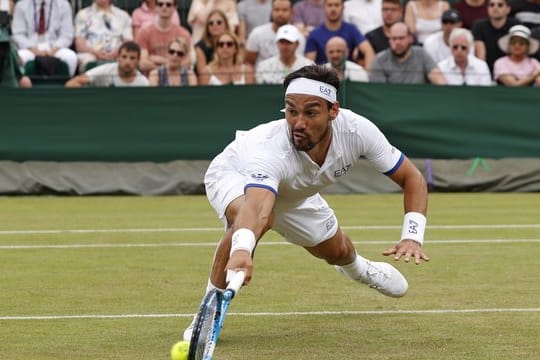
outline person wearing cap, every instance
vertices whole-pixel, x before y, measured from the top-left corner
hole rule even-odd
[[[500,48],[508,54],[508,55],[498,59],[494,65],[494,79],[501,84],[507,86],[540,86],[540,62],[536,59],[529,56],[535,53],[539,50],[539,41],[531,37],[531,32],[524,24],[511,27],[508,34],[499,39],[498,43]]]
[[[391,144],[372,121],[347,109],[341,108],[337,99],[340,83],[335,71],[324,66],[312,65],[302,68],[288,75],[284,82],[285,118],[265,123],[247,131],[237,131],[235,139],[211,162],[205,175],[205,186],[208,199],[222,221],[226,230],[215,252],[212,269],[206,290],[211,291],[216,288],[225,288],[227,271],[245,270],[245,286],[251,282],[253,273],[253,254],[259,240],[271,228],[291,243],[303,247],[312,255],[325,261],[346,277],[391,297],[403,297],[408,288],[407,279],[389,263],[371,261],[358,254],[350,238],[340,227],[334,212],[319,191],[345,177],[361,158],[367,159],[375,169],[388,177],[401,187],[404,193],[404,225],[398,242],[382,253],[397,260],[418,264],[429,259],[422,249],[426,219],[428,193],[426,183],[421,173],[403,153]],[[184,333],[184,339],[190,340],[192,325]]]
[[[288,74],[304,66],[313,64],[313,62],[301,55],[295,54],[299,44],[299,40],[301,35],[298,29],[293,25],[288,24],[282,26],[278,29],[275,41],[278,49],[278,54],[272,57],[259,62],[256,68],[256,82],[262,84],[281,84]]]
[[[329,61],[324,66],[334,69],[338,75],[340,82],[347,79],[352,81],[367,82],[369,81],[368,73],[366,71],[362,66],[351,61],[347,60],[348,56],[348,50],[347,45],[344,39],[338,36],[334,36],[327,41],[325,51],[326,49],[326,55]]]
[[[281,26],[292,23],[292,0],[273,0],[272,4],[271,21],[265,24],[255,27],[248,36],[245,48],[245,63],[255,67],[258,62],[269,58],[278,54],[278,49],[276,45],[275,38],[278,30]],[[297,54],[302,55],[305,47],[305,39],[302,35],[299,41],[299,45],[297,50]]]
[[[441,19],[442,25],[442,30],[436,33],[429,35],[424,42],[423,47],[433,59],[437,63],[451,55],[449,44],[449,40],[450,34],[454,29],[462,27],[462,23],[460,15],[458,11],[454,9],[449,9],[444,12]],[[473,47],[469,50],[473,53]]]
[[[474,42],[472,34],[469,29],[461,28],[456,28],[451,33],[449,37],[449,42],[451,51],[451,55],[439,62],[438,66],[446,80],[448,85],[488,86],[494,85],[492,81],[491,74],[488,66],[486,62],[474,56],[470,51],[473,47]]]
[[[479,20],[474,23],[472,31],[475,42],[475,55],[480,59],[485,60],[493,75],[493,65],[498,58],[505,56],[505,52],[498,47],[498,39],[507,34],[511,27],[519,24],[519,20],[509,17],[510,9],[507,0],[488,0],[488,18]]]

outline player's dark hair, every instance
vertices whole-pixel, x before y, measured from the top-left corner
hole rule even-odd
[[[323,82],[332,86],[336,88],[336,92],[339,93],[340,81],[338,76],[335,70],[329,67],[318,65],[307,65],[289,74],[285,79],[283,83],[285,90],[293,80],[299,78],[305,78],[318,81]],[[328,102],[329,108],[334,104]]]

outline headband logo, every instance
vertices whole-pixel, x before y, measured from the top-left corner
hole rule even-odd
[[[326,96],[330,96],[331,92],[332,91],[328,88],[323,86],[320,86],[319,91],[320,89],[320,92]]]

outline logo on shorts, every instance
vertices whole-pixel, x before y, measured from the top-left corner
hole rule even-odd
[[[325,225],[327,230],[327,231],[331,230],[334,226],[336,222],[336,221],[335,217],[333,217],[328,220],[327,221]]]
[[[268,175],[260,173],[253,173],[255,174],[251,174],[251,176],[255,181],[262,182],[268,179],[269,177]]]

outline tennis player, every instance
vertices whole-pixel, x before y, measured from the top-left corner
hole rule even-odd
[[[333,211],[319,193],[321,189],[337,181],[349,171],[361,157],[368,159],[375,168],[401,186],[404,192],[404,224],[399,242],[382,253],[387,256],[393,255],[394,259],[409,262],[412,258],[417,265],[430,259],[422,250],[427,208],[427,188],[422,174],[404,154],[390,144],[380,130],[369,120],[347,109],[340,109],[337,97],[340,83],[336,73],[322,66],[310,65],[289,74],[285,80],[285,119],[265,123],[247,131],[237,131],[235,139],[211,163],[204,178],[208,199],[225,225],[225,233],[217,247],[206,291],[226,286],[226,271],[243,269],[246,273],[245,284],[250,283],[253,267],[253,255],[259,239],[270,229],[275,230],[289,242],[304,247],[309,253],[335,267],[346,276],[392,297],[402,297],[408,290],[408,282],[397,269],[388,263],[371,261],[359,255],[350,239],[340,228]],[[184,333],[184,340],[189,341],[192,330],[192,324]]]

